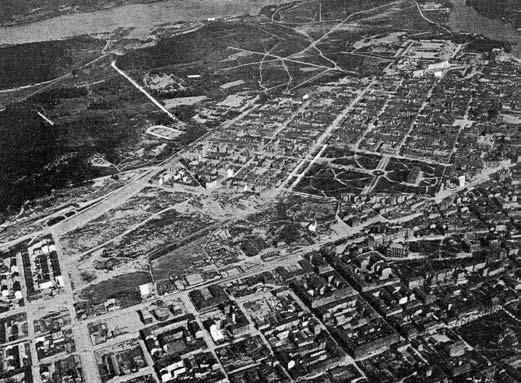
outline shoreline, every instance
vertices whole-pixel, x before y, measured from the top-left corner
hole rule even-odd
[[[138,4],[149,4],[163,2],[167,2],[170,0],[129,0],[122,4],[115,5],[106,7],[88,7],[81,9],[81,6],[69,7],[70,9],[63,12],[56,10],[52,10],[51,13],[43,15],[40,17],[33,20],[9,21],[4,22],[0,22],[0,28],[20,27],[64,16],[69,16],[79,14],[87,14],[106,10],[110,10],[129,5]],[[77,7],[80,7],[78,11]]]
[[[507,42],[512,46],[512,54],[517,57],[521,57],[521,33],[515,29],[511,23],[483,16],[475,9],[471,6],[466,5],[465,0],[451,0],[453,7],[448,23],[444,23],[449,29],[467,33],[479,35],[491,40]]]
[[[160,0],[151,2],[127,4],[123,6],[84,13],[72,13],[35,22],[5,27],[0,27],[0,47],[29,43],[63,40],[81,35],[92,35],[109,33],[119,28],[133,28],[132,35],[138,38],[145,36],[159,26],[183,22],[203,21],[211,18],[226,19],[243,15],[257,16],[264,6],[278,6],[293,0],[191,0],[187,2],[183,0]]]

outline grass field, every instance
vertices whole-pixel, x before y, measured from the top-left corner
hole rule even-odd
[[[79,296],[79,299],[89,301],[93,304],[100,304],[105,302],[109,299],[113,298],[126,299],[124,298],[135,300],[139,298],[139,286],[143,284],[149,283],[152,281],[149,273],[137,272],[139,273],[130,273],[122,275],[116,277],[90,286],[82,290]]]

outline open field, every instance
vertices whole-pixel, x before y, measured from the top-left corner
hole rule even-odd
[[[71,257],[77,256],[119,236],[139,225],[154,215],[162,211],[173,207],[188,200],[191,195],[184,193],[168,192],[160,189],[146,188],[135,196],[131,198],[124,204],[116,208],[110,210],[100,217],[90,222],[84,226],[69,233],[65,236],[62,239],[67,255]]]
[[[96,305],[105,303],[109,299],[116,298],[124,302],[123,304],[133,305],[141,301],[141,298],[139,292],[139,286],[151,282],[151,276],[147,273],[128,273],[90,286],[82,290],[77,296],[77,300],[82,304],[87,303],[90,305]]]

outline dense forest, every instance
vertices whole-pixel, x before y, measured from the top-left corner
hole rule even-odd
[[[62,41],[52,41],[22,44],[4,47],[0,49],[0,89],[26,85],[48,81],[71,72],[77,67],[99,56],[100,52],[104,45],[104,42],[88,36],[81,36]]]
[[[88,165],[89,150],[81,147],[74,151],[67,147],[66,141],[61,138],[60,129],[45,123],[34,110],[30,110],[24,105],[17,105],[0,113],[0,166],[0,217],[16,213],[26,200],[47,194],[53,189],[68,186],[93,177],[96,173]]]

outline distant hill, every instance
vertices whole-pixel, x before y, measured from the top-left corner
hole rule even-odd
[[[111,8],[127,4],[136,3],[151,3],[161,0],[1,0],[0,25],[12,25],[32,22],[65,14],[93,11],[106,8]]]

